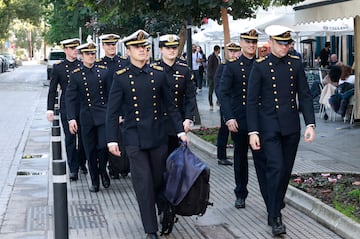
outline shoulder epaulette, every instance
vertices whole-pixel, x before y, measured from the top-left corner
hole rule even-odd
[[[176,62],[177,64],[181,66],[187,67],[189,66],[185,63],[180,62]]]
[[[119,57],[125,60],[129,58],[126,56],[121,56]]]
[[[122,69],[121,69],[117,71],[116,72],[117,75],[120,75],[124,73],[128,70],[128,68],[124,68]]]
[[[300,57],[295,55],[289,55],[290,58],[296,59],[300,59]]]
[[[63,62],[63,60],[57,62],[55,62],[54,65],[57,65]]]
[[[256,62],[259,63],[265,60],[266,58],[267,57],[262,57],[258,59],[256,59]]]
[[[163,67],[156,65],[150,65],[150,67],[157,70],[162,71],[164,70]]]
[[[98,68],[105,69],[107,69],[107,67],[103,65],[98,65]]]
[[[100,59],[96,59],[96,62],[100,62],[104,59],[102,58],[98,58]]]
[[[150,67],[160,65],[161,63],[161,61],[159,60],[157,61],[155,61],[150,64]]]
[[[75,68],[73,71],[73,73],[79,72],[80,70],[80,68]]]
[[[229,62],[234,62],[238,59],[236,58],[232,58],[227,61]]]
[[[226,64],[226,61],[221,61],[221,64],[224,65]]]

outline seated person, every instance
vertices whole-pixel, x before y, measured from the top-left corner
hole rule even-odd
[[[339,81],[339,85],[345,82],[347,82],[351,84],[354,84],[355,82],[355,75],[352,74],[352,69],[351,67],[347,65],[343,65],[342,68],[342,73]]]
[[[321,94],[321,90],[320,85],[324,86],[330,83],[331,84],[336,87],[337,86],[341,76],[342,70],[342,69],[339,63],[338,65],[331,66],[329,71],[324,78],[320,81],[316,80],[312,83],[310,90],[313,97],[314,98],[315,98]]]

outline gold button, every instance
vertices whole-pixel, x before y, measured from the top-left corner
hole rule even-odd
[[[178,101],[178,99],[176,98],[173,100]]]
[[[276,79],[274,75],[272,78],[272,80],[275,80]]]
[[[133,100],[137,100],[137,97],[135,96],[134,95]]]
[[[241,103],[244,105],[246,105],[246,102]]]
[[[245,99],[246,97],[246,95],[243,95],[242,98]]]
[[[139,118],[135,118],[137,119],[135,120],[139,122],[141,120]]]
[[[245,87],[246,83],[245,80],[244,82],[243,80],[242,85],[244,85]]]
[[[276,86],[276,84],[273,84],[273,88],[277,87]]]
[[[156,82],[152,79],[151,82],[152,83]]]
[[[150,72],[150,75],[153,76],[153,72]]]
[[[135,102],[134,107],[138,107],[138,103],[137,105]]]
[[[175,84],[175,88],[178,88],[180,86],[177,84]]]
[[[136,91],[135,88],[132,88],[131,91],[134,92]]]
[[[156,99],[156,95],[152,95],[154,96],[151,98]]]
[[[272,69],[269,71],[273,73],[274,71],[274,69]]]
[[[157,120],[158,118],[159,117],[154,117],[154,120]]]
[[[269,62],[269,66],[272,66],[273,65],[272,62]]]
[[[139,111],[135,111],[135,114],[138,115],[139,113]]]
[[[279,109],[279,105],[276,105],[276,109]]]
[[[133,78],[133,74],[132,76],[130,73],[129,78]]]
[[[178,93],[178,91],[173,92],[177,95]]]
[[[156,108],[154,111],[155,115],[157,112]]]
[[[276,102],[278,102],[278,99],[276,98],[273,100]]]
[[[155,103],[157,102],[153,103],[153,107],[154,106],[158,105]]]
[[[130,84],[133,85],[134,85],[134,81],[130,81]]]
[[[244,65],[244,63],[242,62],[240,62],[240,65]]]
[[[277,91],[274,91],[275,96],[277,93]]]
[[[93,105],[89,104],[87,105],[90,107]]]

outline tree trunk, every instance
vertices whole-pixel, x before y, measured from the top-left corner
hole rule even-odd
[[[179,35],[180,39],[179,44],[179,49],[178,56],[179,58],[182,54],[184,47],[186,39],[186,23],[184,23],[181,28],[180,31]]]
[[[227,10],[225,7],[221,7],[221,17],[223,26],[224,38],[224,51],[227,52],[227,48],[226,46],[230,41],[230,36],[229,23],[228,19]],[[228,58],[228,57],[225,53],[225,57]]]

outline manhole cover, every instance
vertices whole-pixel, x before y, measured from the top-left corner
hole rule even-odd
[[[226,224],[219,224],[217,225],[197,226],[196,227],[197,229],[205,238],[210,239],[220,239],[218,238],[225,239],[236,239],[239,237],[236,237],[232,231],[230,231]]]

